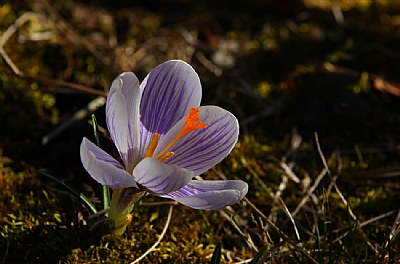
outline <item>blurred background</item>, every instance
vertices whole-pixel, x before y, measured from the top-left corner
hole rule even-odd
[[[241,142],[256,141],[255,147],[264,145],[262,156],[257,157],[256,163],[267,162],[263,169],[270,175],[276,173],[271,163],[285,154],[293,145],[293,137],[303,142],[300,148],[304,150],[296,159],[302,171],[314,172],[322,167],[315,151],[314,133],[317,132],[325,153],[340,152],[343,157],[346,177],[355,177],[344,181],[349,193],[357,193],[351,188],[360,183],[381,188],[390,187],[393,201],[398,198],[400,186],[396,180],[400,173],[399,161],[400,123],[400,1],[380,0],[294,0],[272,1],[265,0],[233,1],[162,0],[148,1],[96,1],[60,0],[4,1],[0,3],[0,160],[2,169],[11,167],[14,173],[23,172],[35,179],[33,185],[40,189],[55,185],[52,181],[34,176],[37,169],[44,170],[67,182],[99,204],[99,188],[82,168],[79,156],[79,144],[84,136],[94,140],[90,114],[95,114],[103,136],[102,143],[104,148],[115,151],[107,136],[104,110],[105,96],[113,79],[121,72],[132,71],[142,80],[153,67],[169,59],[181,59],[191,64],[199,74],[203,88],[203,105],[214,104],[228,109],[238,117],[241,127]],[[10,207],[5,201],[10,198],[4,194],[1,213],[6,222]],[[251,186],[249,196],[258,199],[258,187]],[[389,179],[389,184],[374,181],[380,174]],[[32,187],[19,189],[22,195],[29,193]],[[8,172],[4,170],[0,179],[5,178]],[[385,204],[393,210],[394,202]],[[268,202],[262,201],[265,206],[269,211]],[[246,177],[236,173],[237,178]],[[253,178],[246,176],[251,183]]]

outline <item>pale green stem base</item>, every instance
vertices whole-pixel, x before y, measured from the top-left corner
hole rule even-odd
[[[112,233],[117,236],[121,235],[126,231],[127,225],[131,222],[132,218],[131,212],[133,208],[135,203],[144,193],[134,188],[129,188],[127,189],[113,189],[110,207],[108,217],[112,220],[114,224]]]

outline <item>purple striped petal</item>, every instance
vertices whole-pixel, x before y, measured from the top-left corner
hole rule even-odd
[[[240,180],[220,181],[207,181],[193,180],[185,186],[178,190],[161,196],[161,197],[170,198],[180,203],[195,209],[210,210],[220,209],[238,202],[247,194],[248,186],[245,182]]]
[[[180,168],[174,165],[168,165],[161,162],[155,159],[151,158],[145,158],[134,168],[133,174],[137,183],[152,192],[158,194],[165,194],[179,189],[183,186],[190,182],[194,175],[192,171]]]
[[[113,188],[123,188],[138,187],[134,180],[134,177],[124,170],[123,166],[116,160],[107,153],[98,147],[86,138],[83,138],[80,148],[80,154],[83,165],[91,177],[101,184],[109,186]]]
[[[179,60],[172,60],[161,64],[153,69],[141,84],[143,91],[140,107],[141,119],[141,137],[142,141],[141,150],[143,156],[154,132],[161,134],[161,138],[165,134],[183,117],[188,113],[190,108],[197,107],[200,105],[202,91],[199,77],[192,67],[188,64]]]
[[[118,150],[127,170],[131,172],[139,160],[138,149],[140,148],[139,127],[139,105],[141,96],[139,82],[134,73],[126,72],[117,77],[113,82],[107,99],[106,108],[107,126],[113,141]]]
[[[199,108],[200,120],[208,126],[203,129],[199,129],[192,132],[183,137],[169,150],[175,153],[166,163],[176,165],[193,171],[195,175],[199,175],[211,168],[218,163],[228,155],[236,143],[238,138],[239,130],[238,122],[235,116],[229,112],[217,106],[203,106]],[[181,130],[186,120],[182,118],[160,142],[155,151],[155,155],[161,152],[176,136]]]

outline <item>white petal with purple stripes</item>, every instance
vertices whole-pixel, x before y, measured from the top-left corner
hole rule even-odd
[[[222,181],[207,181],[193,180],[185,186],[178,190],[162,196],[163,197],[173,199],[180,203],[195,209],[210,210],[220,209],[226,206],[234,204],[238,202],[247,194],[248,188],[248,184],[240,180]]]
[[[180,168],[176,166],[163,163],[153,158],[145,158],[134,168],[133,174],[137,183],[145,188],[150,191],[157,194],[164,194],[175,191],[186,185],[194,176],[192,171]]]
[[[109,94],[107,98],[106,109],[107,126],[113,141],[118,150],[127,170],[131,172],[133,168],[137,163],[139,158],[139,150],[140,146],[139,139],[139,106],[141,94],[138,78],[132,72],[125,72],[117,77],[113,82]]]
[[[84,167],[92,178],[98,182],[104,185],[109,186],[113,188],[123,188],[138,187],[132,175],[125,171],[122,165],[116,160],[107,153],[98,147],[86,138],[83,138],[80,148],[80,154],[82,163]]]
[[[141,149],[141,154],[144,155],[147,146],[151,139],[152,135],[156,132],[160,134],[161,138],[183,117],[188,113],[190,108],[199,107],[202,94],[200,80],[197,74],[191,66],[185,62],[178,60],[170,60],[155,67],[144,80],[141,85],[143,92],[140,107],[141,119],[141,130],[140,134],[142,142]]]
[[[229,112],[217,106],[203,106],[199,108],[200,120],[208,126],[203,129],[199,129],[192,132],[183,137],[169,150],[175,153],[166,163],[171,164],[194,171],[194,175],[199,175],[211,168],[218,163],[228,155],[236,143],[238,138],[239,130],[238,122],[235,116]],[[176,136],[181,130],[185,122],[184,118],[174,126],[160,142],[155,151],[155,155],[162,151]]]

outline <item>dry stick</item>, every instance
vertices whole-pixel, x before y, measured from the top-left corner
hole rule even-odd
[[[363,222],[359,224],[359,227],[363,227],[372,224],[374,222],[378,221],[392,215],[397,212],[399,212],[398,216],[396,217],[400,217],[400,211],[396,209],[382,214],[374,217]],[[397,224],[399,224],[398,222]]]
[[[278,189],[274,197],[273,204],[269,214],[268,217],[272,222],[276,222],[275,219],[276,221],[277,210],[278,212],[277,206],[279,199],[281,196],[284,190],[286,189],[288,180],[288,176],[284,175],[283,174],[282,179],[280,185],[279,184]],[[265,226],[266,230],[268,229],[268,226]]]
[[[237,225],[233,220],[232,218],[227,215],[224,211],[221,211],[220,214],[230,222],[233,226],[239,233],[241,235],[245,238],[248,244],[253,250],[258,251],[258,250],[253,241],[252,240],[251,236],[249,234],[245,234]],[[227,179],[223,172],[215,168],[211,169],[222,179],[225,180]],[[198,176],[197,177],[198,179],[203,180],[202,177]],[[231,208],[230,206],[229,208]]]
[[[357,228],[361,228],[365,226],[369,225],[375,222],[383,219],[394,214],[395,213],[399,211],[397,210],[393,210],[391,211],[390,211],[380,215],[374,217],[359,224]],[[349,233],[349,231],[347,231],[340,236],[332,241],[333,244],[338,242],[348,235]],[[400,214],[400,211],[399,212]]]
[[[251,204],[250,200],[246,197],[242,200],[246,203],[266,221],[269,225],[273,227],[273,229],[283,236],[285,239],[289,237],[277,226],[261,211],[252,203]]]
[[[62,86],[70,88],[76,90],[88,93],[95,95],[106,97],[107,93],[103,91],[99,90],[83,85],[75,83],[68,82],[61,80],[52,79],[36,75],[27,74],[23,74],[18,76],[22,77],[36,81],[39,81],[44,83],[53,84],[58,86]]]
[[[398,213],[394,222],[388,235],[386,236],[383,247],[382,248],[383,250],[381,251],[380,258],[381,260],[385,259],[386,256],[387,258],[388,252],[388,247],[392,242],[392,241],[396,240],[396,239],[400,232],[400,210],[395,210],[399,212]]]
[[[400,209],[398,213],[398,214],[391,229],[390,234],[390,240],[394,239],[399,235],[400,231]]]
[[[253,259],[252,257],[251,259],[243,260],[238,262],[234,262],[234,264],[241,264],[248,263],[254,260]]]
[[[318,135],[315,131],[314,137],[315,135],[315,140],[318,152],[325,169],[326,169],[328,174],[330,177],[332,181],[332,183],[337,193],[346,207],[348,212],[350,216],[355,222],[356,226],[356,230],[359,232],[363,239],[367,240],[367,244],[370,248],[370,249],[374,251],[376,255],[380,252],[374,246],[370,241],[369,241],[367,236],[366,235],[359,226],[359,222],[357,218],[353,212],[350,206],[350,205],[334,181],[333,182],[334,179],[330,171],[327,163],[322,151],[319,141]]]
[[[266,216],[252,203],[250,201],[246,196],[243,200],[265,220],[271,226],[285,239],[283,240],[288,240],[289,238],[282,230],[271,221],[269,220],[267,216]],[[312,263],[317,264],[319,263],[315,260],[300,247],[299,247],[294,244],[293,245],[294,247],[308,259]]]
[[[197,52],[195,55],[196,57],[200,62],[206,68],[216,76],[218,77],[222,75],[222,71],[221,68],[220,68],[214,64],[209,60],[206,57],[202,52]]]
[[[9,39],[17,30],[20,27],[27,22],[38,16],[38,14],[31,12],[26,12],[17,19],[15,21],[12,25],[7,28],[7,29],[2,35],[0,39],[0,53],[6,62],[10,67],[13,71],[13,72],[21,77],[22,73],[5,52],[4,47],[6,43]]]
[[[256,212],[260,215],[262,219],[263,219],[271,226],[285,239],[283,240],[286,240],[290,238],[277,226],[266,216],[265,216],[263,212],[261,211],[252,203],[250,201],[246,196],[243,200]],[[303,251],[302,250],[300,247],[297,247],[294,245],[298,250],[302,253],[312,262],[316,264],[318,263],[310,256]]]
[[[329,0],[331,8],[332,13],[337,24],[339,24],[339,25],[344,23],[344,18],[343,13],[339,4],[334,0]]]
[[[240,229],[232,218],[231,216],[230,216],[225,212],[221,210],[220,213],[223,217],[229,221],[232,225],[239,233],[239,234],[245,238],[248,245],[254,250],[258,252],[258,249],[254,243],[251,237],[248,233],[246,234]]]
[[[168,213],[167,220],[160,236],[157,241],[153,244],[153,246],[149,248],[146,252],[139,257],[139,258],[129,264],[133,264],[137,263],[147,256],[150,253],[159,245],[165,235],[170,223],[172,217],[173,207],[175,206],[171,205]]]
[[[54,84],[71,88],[93,94],[100,95],[100,96],[91,101],[86,108],[82,109],[75,113],[73,117],[65,122],[54,130],[51,134],[44,136],[41,143],[46,144],[52,139],[58,135],[65,129],[76,122],[84,118],[96,110],[100,107],[104,105],[105,101],[104,96],[106,96],[106,93],[89,87],[78,84],[66,82],[61,80],[57,80],[45,78],[45,77],[28,74],[23,73],[14,63],[5,51],[3,47],[7,42],[10,38],[17,30],[20,27],[27,22],[35,17],[39,16],[39,14],[28,12],[20,16],[3,34],[0,39],[0,53],[6,62],[15,74],[20,77]]]
[[[59,86],[63,86],[77,90],[93,94],[102,96],[106,96],[105,92],[88,87],[80,84],[72,83],[60,80],[51,79],[44,77],[36,75],[27,74],[21,71],[16,65],[13,61],[8,55],[4,49],[5,45],[12,35],[14,35],[18,28],[19,28],[24,24],[34,18],[39,16],[39,14],[31,12],[26,12],[19,17],[2,35],[0,38],[0,54],[11,69],[15,75],[24,78],[47,83],[54,84]]]
[[[106,103],[106,99],[104,97],[100,96],[94,99],[84,108],[77,111],[73,116],[73,117],[64,122],[49,134],[43,137],[42,140],[42,144],[44,145],[48,144],[48,143],[59,135],[66,129],[77,122],[84,119],[101,107]]]
[[[281,168],[285,171],[285,173],[289,178],[291,180],[295,182],[296,183],[300,183],[300,180],[295,174],[286,162],[283,161],[281,162],[280,163]]]
[[[67,32],[71,34],[74,40],[81,44],[83,46],[93,54],[96,58],[98,60],[104,65],[108,65],[109,64],[104,58],[104,56],[97,51],[95,46],[89,41],[85,38],[76,33],[72,26],[61,16],[57,10],[53,7],[45,0],[40,0],[40,1],[44,7],[49,13],[49,14],[55,18],[58,22],[59,23],[55,25],[63,32]]]
[[[314,182],[314,183],[307,192],[305,196],[303,197],[301,201],[296,208],[292,213],[292,215],[294,218],[297,214],[303,207],[308,201],[318,186],[321,181],[327,173],[328,171],[325,167],[319,174]]]
[[[342,160],[340,154],[341,153],[335,153],[335,157],[336,157],[338,161],[338,165],[336,171],[337,169],[337,175],[333,176],[330,183],[326,191],[326,197],[329,197],[334,184],[337,180],[339,176],[338,176],[342,171]]]

